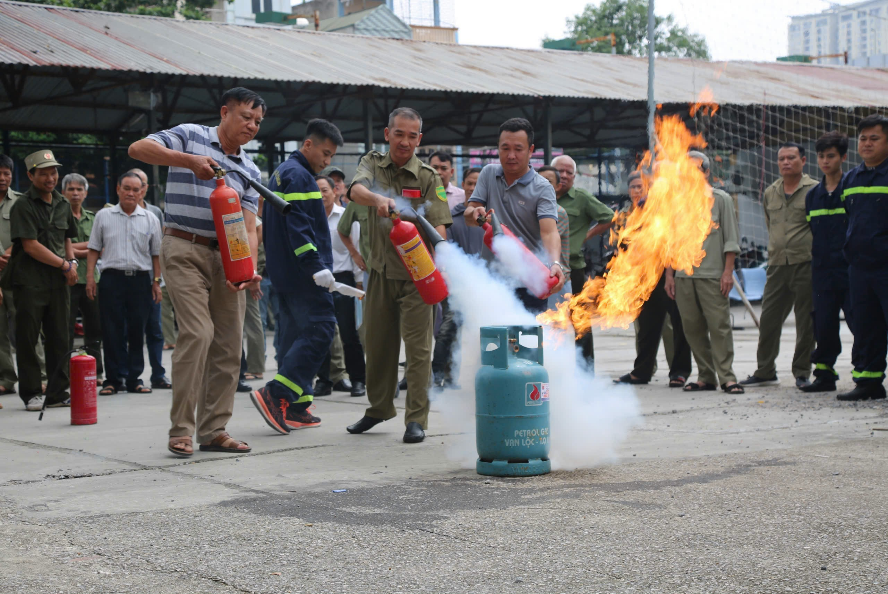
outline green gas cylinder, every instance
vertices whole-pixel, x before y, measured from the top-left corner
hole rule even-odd
[[[501,326],[480,328],[481,366],[475,377],[476,401],[476,444],[479,457],[475,468],[479,474],[493,476],[529,476],[549,473],[551,469],[549,458],[549,380],[547,371],[543,366],[543,334],[541,326]]]

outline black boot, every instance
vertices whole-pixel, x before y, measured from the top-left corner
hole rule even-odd
[[[852,391],[837,395],[837,400],[842,401],[859,401],[871,399],[875,400],[886,398],[886,392],[884,386],[880,383],[870,383],[866,384],[857,384]]]
[[[834,379],[818,376],[813,382],[800,388],[803,392],[810,393],[819,392],[836,391],[836,384]]]

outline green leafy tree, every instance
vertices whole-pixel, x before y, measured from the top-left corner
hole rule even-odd
[[[34,3],[103,11],[169,17],[173,17],[177,8],[177,0],[29,0]],[[202,20],[208,18],[206,10],[212,7],[216,4],[215,0],[186,0],[179,10],[184,18],[192,20]]]
[[[597,6],[588,4],[581,14],[567,21],[569,36],[577,41],[604,36],[612,32],[616,34],[616,50],[619,55],[647,56],[647,20],[648,2],[644,0],[604,0]],[[708,60],[710,56],[708,47],[704,37],[690,32],[686,27],[681,27],[676,24],[672,14],[664,17],[655,16],[655,55],[694,58]],[[607,53],[611,52],[611,41],[607,40],[599,42],[579,45],[585,51]]]

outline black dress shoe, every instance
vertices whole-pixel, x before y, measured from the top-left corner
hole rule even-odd
[[[327,396],[332,394],[332,384],[318,380],[315,384],[313,392],[313,395],[317,397],[323,396]]]
[[[335,383],[332,387],[333,391],[346,392],[351,392],[353,386],[349,379],[344,378],[339,381]]]
[[[809,393],[833,391],[836,391],[836,384],[834,380],[823,377],[816,377],[814,381],[800,388],[804,392]]]
[[[858,384],[852,391],[838,395],[836,400],[843,401],[859,401],[871,399],[886,399],[886,392],[883,384],[866,384],[862,385]]]
[[[408,389],[406,377],[399,382],[398,387],[401,390],[407,390],[407,387]]]
[[[237,386],[236,391],[242,393],[248,393],[253,391],[253,388],[249,385],[243,380],[239,379]]]
[[[419,423],[415,422],[411,422],[407,424],[403,439],[404,443],[419,443],[423,441],[425,437],[424,431]]]
[[[383,422],[383,420],[371,417],[365,416],[354,424],[347,427],[347,431],[352,434],[360,434],[372,428],[378,424]]]
[[[360,397],[366,395],[366,390],[364,382],[359,381],[355,381],[352,385],[351,394],[352,397]]]

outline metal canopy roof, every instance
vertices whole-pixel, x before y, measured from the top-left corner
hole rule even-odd
[[[149,116],[161,127],[185,121],[212,123],[218,119],[218,98],[226,88],[241,84],[262,93],[270,108],[258,138],[275,141],[299,138],[308,119],[323,116],[337,123],[348,141],[365,142],[368,119],[377,130],[375,140],[389,111],[399,105],[411,105],[423,114],[426,144],[494,144],[498,126],[506,117],[527,116],[544,135],[549,123],[554,146],[577,147],[645,145],[646,60],[605,54],[465,46],[255,26],[243,26],[81,10],[0,0],[0,127],[8,129],[110,133],[144,130]],[[888,106],[888,71],[779,63],[715,63],[676,59],[658,59],[656,74],[657,100],[667,106],[691,103],[705,86],[711,87],[716,102],[739,105]]]

